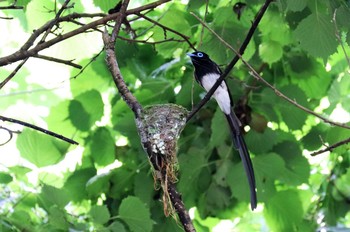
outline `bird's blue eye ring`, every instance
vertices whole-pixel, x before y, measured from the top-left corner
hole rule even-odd
[[[197,52],[197,56],[201,58],[202,56],[203,58],[203,53],[199,52],[198,54]]]

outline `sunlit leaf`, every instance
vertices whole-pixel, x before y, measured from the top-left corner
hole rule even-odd
[[[92,207],[90,211],[90,215],[93,221],[99,224],[103,224],[107,222],[108,222],[109,218],[110,218],[110,214],[106,206],[105,205],[99,206],[101,205],[96,205]]]
[[[287,190],[279,192],[267,202],[266,206],[266,210],[264,212],[264,216],[270,228],[277,231],[289,231],[293,230],[298,227],[299,223],[301,223],[303,216],[302,203],[297,191],[293,190]]]
[[[153,222],[151,220],[150,215],[150,211],[145,205],[139,198],[131,196],[129,196],[129,197],[123,200],[120,206],[119,211],[120,218],[128,225],[131,231],[136,232],[148,232],[152,231],[152,226]]]
[[[45,134],[35,131],[29,129],[25,129],[17,139],[17,145],[22,157],[26,159],[38,167],[42,167],[58,163],[62,159],[64,155],[60,150],[56,144],[57,139]]]
[[[302,21],[298,26],[294,33],[297,38],[300,42],[300,46],[312,55],[318,57],[325,59],[330,55],[335,52],[338,44],[335,37],[334,27],[331,22],[330,18],[326,16],[314,13],[309,16]]]

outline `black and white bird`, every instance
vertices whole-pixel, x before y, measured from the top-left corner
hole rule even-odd
[[[253,211],[257,205],[256,189],[256,185],[254,172],[248,149],[245,142],[240,128],[241,124],[239,120],[235,114],[232,109],[233,103],[232,99],[231,94],[228,88],[225,79],[216,90],[213,95],[219,106],[221,110],[225,115],[229,125],[233,142],[235,147],[239,152],[249,183],[250,189],[251,207]],[[207,54],[203,52],[196,51],[196,52],[186,54],[190,57],[195,69],[194,74],[196,81],[208,92],[219,78],[221,76],[222,72],[217,64],[211,60]]]

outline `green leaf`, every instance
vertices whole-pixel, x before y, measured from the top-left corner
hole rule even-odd
[[[338,26],[343,27],[348,29],[349,27],[348,20],[350,15],[350,11],[349,6],[348,4],[344,4],[340,6],[335,13],[336,13],[336,22]],[[349,36],[347,36],[347,39],[349,39]],[[349,46],[349,43],[348,44]]]
[[[38,17],[27,17],[28,24],[28,28],[32,29],[34,28],[38,28],[44,24],[49,20],[51,20],[54,15],[54,10],[53,12],[52,10],[50,15],[47,10],[38,11],[38,9],[54,9],[55,5],[54,6],[55,3],[49,0],[30,0],[30,1],[26,8],[26,14],[29,15],[35,15]]]
[[[278,131],[274,131],[269,128],[266,128],[263,133],[259,133],[252,131],[246,134],[245,137],[246,142],[250,151],[255,154],[264,154],[270,151],[271,151],[272,147],[279,142],[280,138],[277,136],[279,132]]]
[[[31,218],[28,212],[23,210],[15,210],[10,216],[9,218],[11,222],[12,222],[16,225],[23,230],[29,231],[33,231],[34,229],[33,227]],[[11,231],[12,229],[10,230],[4,230],[7,231]]]
[[[114,162],[115,158],[115,142],[110,133],[107,129],[103,127],[99,127],[94,133],[92,136],[91,144],[90,146],[91,154],[93,159],[97,164],[101,166],[105,166]]]
[[[287,102],[281,100],[279,106],[281,109],[281,113],[283,120],[284,124],[285,122],[289,128],[293,130],[300,129],[301,129],[303,125],[304,125],[307,118],[307,113],[290,104],[291,103],[285,103]],[[296,101],[299,104],[305,107],[308,107],[308,104],[306,96],[304,92],[300,90],[300,88],[294,85],[290,85],[282,88],[279,90],[291,99]]]
[[[40,183],[45,184],[56,187],[60,187],[62,186],[64,182],[64,178],[61,177],[63,176],[59,176],[55,174],[43,171],[44,172],[40,172],[38,176],[38,179]]]
[[[151,205],[152,198],[154,191],[154,182],[152,176],[144,172],[140,172],[135,176],[134,185],[134,191],[135,195],[149,206]]]
[[[109,9],[114,8],[119,2],[120,1],[108,0],[93,0],[94,5],[98,7],[100,7],[101,10],[107,13]]]
[[[207,162],[203,152],[206,150],[201,150],[196,148],[192,148],[188,150],[187,154],[180,155],[179,160],[180,169],[181,177],[178,185],[179,191],[183,194],[187,196],[187,199],[192,199],[190,198],[196,197],[199,186],[198,187],[198,182],[201,177],[200,175],[203,168],[206,166]]]
[[[287,9],[291,11],[297,12],[298,11],[302,11],[306,6],[307,5],[307,1],[305,0],[296,0],[290,1],[286,0],[287,5]]]
[[[326,137],[325,136],[325,132],[319,127],[313,127],[301,140],[304,147],[306,149],[310,151],[316,150],[320,148],[322,146],[322,142],[320,138]]]
[[[274,180],[279,178],[281,174],[285,169],[285,163],[283,159],[279,155],[272,153],[268,153],[270,154],[262,155],[253,158],[254,161],[253,164],[257,173],[258,178],[265,179],[270,178]]]
[[[247,28],[246,28],[235,20],[234,13],[231,6],[223,7],[216,10],[214,14],[214,24],[212,28],[217,34],[229,44],[234,45],[233,47],[237,49],[236,44],[241,43],[238,41],[243,41],[246,33]],[[210,55],[211,59],[215,61],[218,64],[225,64],[233,57],[232,52],[228,53],[224,44],[214,35],[206,30],[205,29],[203,39],[203,43],[200,49]],[[247,55],[245,52],[244,59],[249,60],[252,54],[251,53],[249,57],[247,51]],[[251,45],[255,45],[252,42]]]
[[[320,57],[325,60],[332,54],[336,51],[338,44],[335,37],[334,27],[332,23],[330,18],[322,14],[316,14],[314,13],[309,16],[300,22],[294,33],[296,37],[300,42],[301,47],[312,55],[316,57]]]
[[[269,227],[273,231],[295,231],[295,230],[301,222],[303,218],[303,211],[302,202],[299,197],[297,190],[287,190],[279,192],[269,200],[266,204],[264,212],[264,216]]]
[[[282,47],[291,43],[292,42],[290,30],[285,21],[285,17],[277,11],[271,10],[266,13],[262,19],[259,25],[260,31],[262,35],[262,44],[265,44],[264,50],[271,55],[277,57],[277,55],[273,55],[271,51],[269,51],[267,46],[271,45],[275,47],[273,50],[277,51],[283,48]],[[262,52],[260,55],[264,55]],[[282,51],[279,52],[282,53]],[[273,62],[268,62],[271,63]]]
[[[112,112],[115,112],[115,114],[112,113],[112,122],[114,126],[114,129],[129,139],[131,146],[140,146],[140,139],[137,132],[134,118],[134,114],[130,111],[126,113],[122,114],[118,114],[113,107]]]
[[[280,60],[283,54],[283,50],[281,44],[280,44],[277,42],[270,40],[271,41],[264,42],[260,44],[259,49],[259,54],[263,61],[271,65],[272,64]]]
[[[349,138],[349,133],[347,133],[347,131],[336,127],[332,127],[327,130],[327,135],[325,141],[330,144],[333,144],[345,139]],[[349,146],[349,144],[346,145]]]
[[[69,106],[71,102],[72,101],[65,100],[67,101],[63,101],[56,105],[50,108],[50,113],[46,120],[48,124],[49,129],[57,133],[65,135],[66,137],[70,137],[74,135],[76,132],[76,128],[72,125],[71,120],[67,119],[69,118]]]
[[[335,185],[338,191],[341,193],[342,197],[347,199],[350,195],[350,183],[349,185],[350,177],[350,168],[348,168],[346,173],[335,180]]]
[[[103,109],[104,105],[100,93],[95,90],[90,90],[83,93],[76,97],[75,100],[72,100],[69,105],[69,117],[74,126],[78,129],[82,131],[87,131],[94,125],[97,120],[100,120],[103,114]]]
[[[75,100],[72,100],[70,103],[69,108],[69,112],[70,116],[69,117],[73,125],[78,129],[82,131],[88,131],[90,128],[90,115],[85,110],[80,102]]]
[[[187,14],[183,11],[176,8],[177,3],[173,3],[172,8],[171,6],[165,15],[160,18],[159,22],[162,23],[176,31],[182,32],[180,33],[186,36],[191,36],[191,28],[187,20]],[[156,45],[156,48],[159,54],[160,54],[166,58],[171,58],[176,50],[182,48],[187,51],[188,47],[187,43],[170,42],[168,43],[161,43]],[[178,39],[184,39],[177,35],[172,32],[168,31],[165,32],[161,27],[155,27],[153,31],[154,34],[153,37],[155,41],[158,41],[171,38]]]
[[[0,183],[2,184],[6,184],[10,183],[13,179],[11,175],[7,173],[4,172],[0,172]]]
[[[26,167],[20,166],[12,166],[14,167],[9,167],[10,172],[14,175],[16,179],[24,182],[28,181],[27,178],[26,174],[32,170]]]
[[[224,161],[217,165],[217,171],[213,176],[213,178],[218,185],[223,187],[227,187],[227,173],[232,169],[233,163],[229,160],[224,160]]]
[[[136,173],[134,170],[130,170],[129,168],[122,168],[125,166],[121,166],[123,167],[114,170],[113,173],[112,177],[110,179],[112,183],[111,184],[110,195],[115,198],[122,198],[126,193],[130,193],[133,188],[134,179],[133,179]]]
[[[218,210],[227,208],[230,203],[230,198],[231,198],[229,190],[226,188],[224,188],[215,184],[211,184],[208,189],[206,193],[206,200],[207,204],[206,207],[209,212],[209,213],[214,211],[214,212]]]
[[[77,78],[72,78],[70,81],[70,86],[72,94],[74,98],[83,93],[89,90],[94,89],[100,92],[105,91],[109,86],[112,81],[111,75],[104,61],[105,55],[103,51],[95,60],[94,62],[87,66],[83,73]],[[79,62],[82,66],[87,65],[87,63],[91,62],[91,58],[85,59]],[[81,71],[73,70],[72,69],[71,76],[77,75]],[[119,44],[119,40],[117,44]]]
[[[41,190],[41,192],[39,196],[41,201],[45,208],[49,208],[52,206],[56,205],[60,208],[62,209],[63,208],[67,205],[70,199],[69,198],[67,193],[65,189],[60,189],[52,186],[46,185],[44,185]]]
[[[114,221],[109,227],[108,225],[108,229],[112,232],[126,232],[126,230],[123,224],[117,221]]]
[[[88,168],[84,169],[77,170],[70,176],[69,176],[64,185],[65,190],[66,189],[69,196],[72,202],[73,201],[78,202],[83,200],[84,199],[88,199],[88,193],[89,189],[87,189],[87,183],[95,174],[96,176],[96,170],[93,168]]]
[[[217,109],[212,120],[211,127],[211,133],[212,131],[210,138],[210,146],[215,147],[220,145],[224,142],[222,141],[229,136],[228,129],[228,125],[225,121],[227,120],[221,110]]]
[[[270,154],[256,156],[252,160],[253,166],[255,173],[257,185],[257,188],[259,192],[264,190],[260,184],[260,181],[269,182],[273,183],[277,179],[278,179],[285,169],[285,164],[283,159],[279,155],[272,153],[268,153]],[[250,191],[247,178],[241,162],[232,167],[228,173],[227,178],[227,182],[231,190],[233,196],[240,201],[250,202]],[[266,195],[262,197],[259,197],[259,199],[265,199]],[[264,194],[269,194],[268,192]]]
[[[350,80],[347,75],[343,77],[338,79],[334,79],[332,84],[329,90],[328,95],[329,100],[331,104],[336,104],[341,103],[339,104],[345,103],[349,101],[349,98],[348,91],[350,87]]]
[[[153,222],[150,217],[150,211],[145,205],[139,198],[131,196],[129,196],[123,200],[119,208],[119,215],[122,220],[127,224],[132,232],[151,232],[152,228]]]
[[[35,131],[28,129],[24,129],[20,135],[19,135],[16,143],[22,157],[32,163],[38,167],[42,167],[55,164],[59,162],[64,156],[64,153],[60,150],[58,145],[59,143],[63,144],[63,142],[57,141],[57,139],[45,134]]]
[[[110,214],[108,210],[106,205],[94,205],[93,207],[92,205],[90,212],[89,211],[90,216],[95,223],[100,224],[104,224],[108,222],[110,218]]]
[[[49,218],[49,222],[52,227],[58,230],[60,230],[67,231],[69,227],[69,224],[66,217],[65,211],[61,209],[54,205],[52,206],[51,206],[48,213]]]
[[[289,140],[281,143],[277,145],[274,149],[274,153],[275,152],[281,155],[285,162],[285,170],[281,173],[279,178],[284,182],[290,185],[300,186],[303,183],[307,183],[310,175],[310,166],[307,159],[303,156],[301,149],[298,144],[294,141]]]
[[[86,184],[86,189],[90,197],[96,197],[100,196],[100,194],[104,192],[108,192],[110,185],[109,181],[110,179],[111,174],[109,173],[105,173],[107,174],[102,174],[94,176],[88,180],[88,181]]]

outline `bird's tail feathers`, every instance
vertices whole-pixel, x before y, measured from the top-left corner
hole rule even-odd
[[[254,209],[256,208],[257,204],[256,189],[256,185],[254,172],[253,167],[247,147],[242,134],[240,130],[240,122],[236,115],[231,111],[230,115],[226,115],[227,120],[229,124],[231,130],[231,134],[235,147],[239,152],[248,180],[250,188],[251,208]]]

